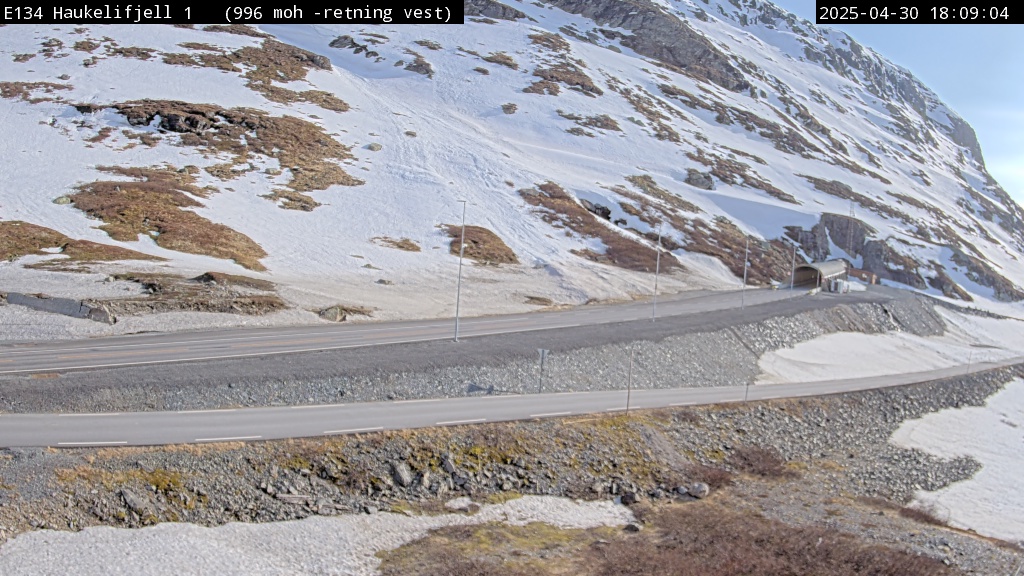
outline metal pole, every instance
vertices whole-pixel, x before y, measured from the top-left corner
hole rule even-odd
[[[544,364],[548,350],[544,349],[538,349],[540,356],[539,372],[538,387],[538,393],[541,393],[542,389],[543,375]]]
[[[795,283],[795,263],[796,243],[794,243],[793,248],[791,264],[791,291],[794,287]]]
[[[971,365],[973,353],[973,350],[969,350],[969,357],[967,366],[967,370],[966,374],[970,374],[971,369]]]
[[[661,250],[662,228],[662,223],[659,223],[656,263],[656,273],[654,289],[654,295],[651,320],[655,322],[658,292],[658,281],[660,270],[660,256]]]
[[[463,203],[462,225],[459,256],[459,264],[457,288],[457,296],[455,322],[455,332],[454,341],[459,342],[459,320],[461,293],[461,282],[465,241],[465,220],[467,201],[465,200],[458,201]]]
[[[747,282],[747,271],[749,259],[749,237],[747,237],[746,240],[744,261],[743,284],[741,295],[741,308],[745,308],[745,290]]]
[[[635,349],[636,348],[630,347],[630,353],[628,374],[627,385],[627,394],[626,413],[628,413],[630,406],[631,391],[632,373],[633,361]]]

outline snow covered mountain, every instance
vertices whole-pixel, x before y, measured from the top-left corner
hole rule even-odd
[[[843,258],[892,282],[943,297],[994,305],[1024,300],[1024,212],[987,173],[973,129],[908,72],[838,31],[817,27],[760,0],[550,0],[538,2],[466,0],[467,24],[460,26],[109,26],[6,26],[0,34],[0,151],[0,280],[0,291],[32,291],[32,282],[62,278],[81,296],[88,270],[139,280],[153,293],[165,289],[152,275],[230,274],[257,293],[273,283],[281,299],[261,311],[287,306],[314,310],[336,303],[376,309],[378,318],[452,315],[463,207],[467,228],[465,314],[484,313],[650,294],[660,230],[667,289],[738,287],[747,241],[751,248],[750,283],[788,282],[795,245],[796,262]]]

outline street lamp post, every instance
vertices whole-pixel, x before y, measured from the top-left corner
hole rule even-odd
[[[465,221],[467,200],[458,200],[463,203],[462,224],[459,257],[459,263],[457,287],[457,295],[455,321],[455,330],[454,341],[459,342],[459,321],[461,294],[461,282],[465,241]]]
[[[745,308],[745,291],[747,283],[747,273],[749,261],[749,235],[746,239],[745,248],[744,264],[743,279],[743,284],[741,292],[741,308]]]
[[[795,281],[795,260],[796,248],[796,244],[794,241],[793,247],[791,265],[791,287],[790,285],[791,291],[794,287]]]
[[[538,393],[541,393],[542,389],[543,377],[543,373],[545,360],[550,350],[544,349],[538,349],[540,357],[539,370],[538,389]]]
[[[631,390],[632,374],[633,362],[635,347],[631,345],[630,351],[629,366],[628,370],[627,385],[627,393],[626,414],[628,414],[630,407]]]
[[[658,282],[660,270],[661,238],[662,240],[662,223],[659,222],[656,263],[656,272],[654,290],[654,294],[652,312],[651,320],[655,322],[658,292]]]

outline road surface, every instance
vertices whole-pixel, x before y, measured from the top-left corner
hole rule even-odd
[[[619,412],[628,409],[655,408],[831,394],[921,382],[1024,363],[1024,356],[1001,361],[978,363],[920,372],[831,381],[708,388],[696,388],[489,396],[368,403],[215,410],[113,414],[0,414],[0,447],[51,446],[62,447],[145,445],[266,440],[428,427]]]

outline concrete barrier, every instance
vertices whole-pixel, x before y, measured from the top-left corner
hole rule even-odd
[[[42,294],[32,295],[13,292],[8,292],[7,297],[7,304],[19,305],[42,311],[48,312],[110,324],[116,323],[116,318],[102,307],[91,305],[81,301],[67,298],[52,297]]]

